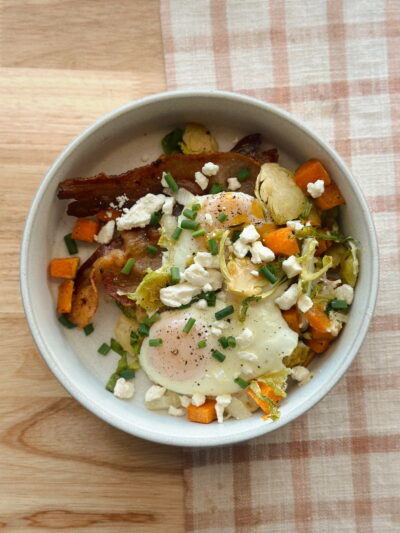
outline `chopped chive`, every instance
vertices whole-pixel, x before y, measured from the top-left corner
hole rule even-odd
[[[104,343],[99,347],[98,352],[98,353],[104,356],[108,354],[111,349],[111,348],[108,344]]]
[[[159,211],[157,212],[152,214],[150,220],[149,225],[154,227],[158,225],[160,221],[162,215],[161,211]]]
[[[243,230],[234,230],[232,234],[231,239],[232,242],[236,242],[239,238],[242,231]]]
[[[216,194],[222,191],[223,191],[223,189],[222,185],[218,183],[214,183],[211,188],[209,192],[209,194]]]
[[[72,329],[76,327],[76,324],[73,323],[68,319],[66,315],[60,315],[58,318],[59,322],[65,327],[68,329]]]
[[[182,232],[182,228],[178,227],[173,231],[171,238],[175,240],[178,240]]]
[[[170,173],[166,173],[165,172],[164,177],[165,180],[172,192],[174,192],[174,193],[178,191],[179,187],[178,185]]]
[[[212,349],[212,357],[214,357],[217,361],[222,362],[225,360],[226,356],[219,351],[214,349],[213,351]]]
[[[214,307],[216,304],[216,294],[213,290],[205,294],[205,299],[207,302],[208,307]]]
[[[336,299],[332,299],[328,304],[331,309],[336,310],[343,310],[348,309],[349,305],[348,304],[345,300]]]
[[[232,336],[228,336],[227,339],[228,347],[232,348],[236,347],[236,339]]]
[[[223,348],[227,348],[228,346],[228,342],[227,337],[224,337],[224,336],[220,338],[219,337],[218,341]]]
[[[199,211],[201,208],[201,206],[198,202],[197,204],[193,204],[191,208],[194,211]]]
[[[241,182],[246,181],[248,178],[250,174],[250,172],[248,168],[246,167],[241,169],[236,173],[236,175],[237,179]]]
[[[234,307],[231,305],[220,310],[215,313],[215,318],[218,320],[220,320],[230,315],[234,312]]]
[[[218,215],[217,220],[221,222],[223,222],[229,217],[224,213],[220,213],[222,214]]]
[[[245,389],[249,387],[250,383],[243,379],[244,378],[238,377],[234,379],[234,382],[239,385],[242,389]]]
[[[110,377],[106,385],[106,389],[111,392],[113,392],[115,387],[116,383],[120,376],[119,373],[115,372],[110,376]]]
[[[198,229],[200,224],[197,222],[193,220],[182,220],[181,224],[181,228],[184,229],[189,229],[194,231]]]
[[[183,328],[183,332],[187,334],[188,333],[189,333],[196,321],[197,320],[193,318],[189,318],[187,322],[186,323],[185,327]]]
[[[148,245],[146,248],[146,251],[151,254],[154,255],[158,253],[159,249],[157,246],[152,245]]]
[[[173,266],[170,269],[171,282],[174,284],[179,283],[180,279],[180,271],[178,267]]]
[[[198,342],[198,347],[201,348],[205,348],[207,345],[206,341],[204,340]]]
[[[259,272],[267,279],[272,283],[276,283],[277,279],[276,275],[270,270],[268,266],[264,265],[261,268],[260,266]]]
[[[130,336],[131,343],[132,341],[136,341],[137,342],[139,338],[137,333],[135,332],[137,331],[131,331]]]
[[[157,347],[161,345],[162,345],[163,341],[161,338],[156,338],[154,339],[150,339],[149,342],[149,346],[153,347]]]
[[[83,329],[86,336],[90,335],[94,330],[94,328],[92,324],[87,324],[89,325],[86,325]]]
[[[148,325],[144,323],[142,323],[139,325],[138,332],[141,337],[147,337],[149,334],[149,329],[150,329]]]
[[[125,351],[121,344],[113,338],[111,338],[110,345],[112,350],[122,356],[125,354]]]
[[[192,233],[192,237],[195,238],[203,236],[207,233],[206,232],[204,229],[200,229],[198,230],[197,230]]]
[[[72,235],[71,233],[64,236],[64,241],[70,255],[72,255],[78,253],[78,248],[76,242],[72,237]]]
[[[127,369],[119,372],[119,376],[127,380],[131,379],[135,377],[135,371],[132,369]]]
[[[211,255],[218,255],[218,246],[217,242],[215,238],[211,238],[208,242]]]
[[[148,326],[150,326],[159,320],[160,320],[161,316],[157,313],[155,313],[149,317],[144,318],[142,321],[142,323]]]
[[[121,268],[121,273],[127,275],[129,275],[136,261],[137,260],[133,258],[129,258],[122,269]]]
[[[193,220],[197,217],[197,212],[187,208],[185,209],[184,209],[182,213],[185,217],[190,219]]]

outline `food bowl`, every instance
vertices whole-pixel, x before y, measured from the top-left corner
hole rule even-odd
[[[359,186],[339,156],[320,137],[289,114],[274,106],[246,96],[219,91],[185,91],[160,94],[133,102],[113,111],[90,126],[69,145],[51,167],[39,188],[30,209],[23,236],[21,258],[21,287],[24,306],[30,328],[38,349],[52,372],[73,397],[93,413],[112,425],[133,435],[156,442],[182,446],[216,446],[243,441],[275,430],[299,417],[323,398],[342,376],[359,350],[367,331],[376,300],[378,280],[378,256],[376,236],[369,210]],[[280,407],[281,417],[276,421],[264,421],[259,412],[244,420],[229,420],[221,424],[197,424],[146,409],[143,400],[147,379],[140,375],[135,379],[136,393],[131,401],[121,401],[105,390],[104,385],[114,366],[113,356],[103,357],[96,352],[103,340],[112,336],[117,314],[113,307],[102,302],[95,320],[99,326],[89,338],[77,330],[66,330],[58,322],[55,311],[55,288],[48,277],[48,265],[51,257],[66,255],[62,236],[69,233],[72,225],[66,214],[66,202],[56,200],[57,183],[68,178],[93,175],[100,171],[116,174],[157,158],[160,152],[160,139],[174,127],[188,122],[199,122],[208,126],[218,140],[221,151],[231,149],[235,139],[249,133],[259,132],[279,149],[281,165],[293,169],[311,157],[320,159],[341,190],[347,203],[340,208],[343,231],[361,242],[360,274],[348,323],[339,337],[324,355],[314,360],[311,367],[315,377],[306,386],[293,388]]]

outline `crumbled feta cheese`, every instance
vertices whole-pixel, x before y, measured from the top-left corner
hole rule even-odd
[[[211,334],[218,337],[222,334],[222,330],[219,328],[215,327],[211,327]]]
[[[229,324],[227,321],[221,320],[216,320],[218,321],[214,321],[212,325],[217,328],[218,328],[222,330],[227,328],[228,326],[229,328]]]
[[[205,299],[201,299],[197,301],[195,305],[197,309],[206,309],[208,305]]]
[[[219,166],[211,162],[207,162],[202,168],[202,173],[206,176],[211,177],[209,176],[214,176],[218,173],[219,169]]]
[[[209,183],[209,179],[201,172],[197,171],[196,173],[195,171],[195,181],[199,186],[202,190],[205,190],[207,187]]]
[[[323,180],[317,180],[314,182],[308,183],[307,186],[307,191],[312,197],[313,198],[318,198],[324,193],[325,189]]]
[[[302,386],[306,384],[311,380],[312,374],[306,367],[302,366],[296,366],[291,369],[291,377],[295,380],[299,382],[297,385]]]
[[[296,304],[298,296],[298,284],[293,284],[279,297],[275,299],[275,303],[278,305],[281,310],[289,310],[292,306]]]
[[[242,243],[246,244],[253,243],[261,237],[253,224],[246,226],[241,233],[239,239]]]
[[[285,273],[289,279],[294,277],[301,273],[302,269],[302,268],[296,257],[292,255],[282,262],[282,268]]]
[[[168,307],[179,307],[188,304],[193,298],[195,296],[201,292],[201,288],[187,283],[181,283],[179,284],[170,286],[160,289],[160,299],[162,303]]]
[[[124,377],[123,379],[121,376],[116,382],[113,393],[117,398],[122,399],[128,399],[132,398],[133,395],[135,390],[134,385],[132,382],[126,381]]]
[[[175,199],[173,197],[169,197],[167,198],[166,198],[162,208],[162,212],[167,215],[172,215],[173,211],[173,208],[175,203]]]
[[[252,243],[250,253],[251,251],[251,262],[255,264],[259,264],[263,262],[270,262],[275,259],[275,255],[273,251],[266,247],[259,241]]]
[[[145,397],[145,402],[149,402],[160,398],[165,394],[167,388],[156,385],[152,385],[146,392]]]
[[[206,396],[204,394],[198,393],[194,393],[191,400],[192,405],[199,407],[200,406],[204,404],[206,400]]]
[[[191,400],[188,396],[184,395],[181,395],[179,398],[180,402],[182,407],[187,408],[191,404]]]
[[[232,398],[230,394],[224,394],[216,397],[215,411],[217,415],[217,419],[218,423],[222,423],[223,421],[223,414],[225,409],[231,402]]]
[[[254,362],[258,360],[258,359],[257,355],[251,352],[244,351],[240,351],[239,353],[238,351],[238,357],[242,360],[244,360],[250,362]]]
[[[241,184],[237,178],[235,177],[230,177],[232,178],[228,178],[228,190],[235,191],[241,188]]]
[[[216,290],[222,287],[223,279],[222,274],[218,271],[214,269],[207,270],[198,263],[192,263],[184,272],[181,277],[182,280],[186,280],[188,283],[197,287],[201,287],[205,292],[209,292],[211,290]],[[206,289],[203,288],[207,285]]]
[[[340,300],[344,300],[348,305],[351,305],[354,296],[354,292],[353,288],[349,285],[347,284],[343,284],[335,289],[335,294],[336,298]]]
[[[189,191],[181,187],[174,196],[176,200],[177,203],[184,206],[195,203],[196,199],[196,196],[194,195]]]
[[[98,234],[94,236],[94,240],[99,243],[102,244],[107,244],[112,240],[114,232],[115,224],[115,220],[111,220],[105,224],[101,229]]]
[[[331,325],[328,329],[327,327],[327,332],[332,334],[332,335],[336,337],[339,333],[342,327],[342,322],[336,319],[332,319],[334,320],[331,320]]]
[[[181,408],[177,408],[171,405],[168,409],[168,414],[172,416],[179,417],[184,416],[185,412],[185,410]]]
[[[117,204],[119,209],[123,209],[122,208],[129,199],[125,193],[121,195],[116,197]]]
[[[242,332],[236,337],[236,341],[238,346],[243,348],[247,347],[252,343],[254,339],[254,335],[252,331],[248,328],[244,328]]]
[[[142,228],[149,224],[150,220],[152,214],[160,210],[164,203],[166,198],[166,196],[162,194],[155,195],[150,193],[139,199],[129,210],[128,210],[120,217],[117,220],[117,229],[120,231],[129,230],[135,227],[140,227]]]
[[[165,179],[165,175],[168,173],[164,172],[163,172],[161,180],[161,185],[166,188],[168,189],[168,184],[166,180]]]
[[[301,294],[299,298],[298,297],[297,306],[298,308],[301,312],[306,313],[313,306],[313,302],[311,298],[307,295],[305,294]]]
[[[219,260],[217,255],[215,256],[208,252],[198,252],[194,258],[194,262],[200,265],[205,268],[213,268],[218,269],[219,267]]]
[[[239,258],[243,258],[246,256],[250,249],[249,245],[248,245],[244,243],[239,239],[234,242],[233,247],[232,245],[234,255]]]
[[[291,228],[294,231],[300,231],[305,226],[299,221],[301,220],[292,220],[286,222],[287,227]]]
[[[206,224],[211,225],[213,224],[213,218],[211,214],[207,213],[206,213],[204,217],[205,221]]]
[[[257,270],[253,270],[250,272],[253,276],[258,277],[259,277],[259,272]]]

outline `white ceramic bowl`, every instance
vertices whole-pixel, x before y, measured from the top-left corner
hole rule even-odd
[[[40,186],[30,209],[22,241],[21,268],[21,288],[27,319],[38,348],[53,373],[74,398],[96,415],[114,426],[134,435],[157,442],[185,446],[213,446],[243,441],[277,429],[301,415],[318,402],[337,382],[349,366],[359,349],[367,331],[376,300],[378,277],[378,255],[376,237],[369,210],[360,188],[339,156],[317,135],[287,113],[269,104],[241,95],[216,91],[190,91],[165,93],[135,101],[114,111],[97,121],[77,137],[56,160]],[[280,151],[280,162],[292,168],[312,157],[320,159],[339,186],[348,202],[341,209],[341,219],[344,232],[352,235],[361,242],[361,269],[349,320],[343,332],[326,354],[313,363],[314,378],[306,387],[294,388],[282,404],[280,420],[265,423],[258,412],[246,421],[230,420],[223,424],[204,425],[191,423],[184,419],[149,411],[143,406],[143,395],[146,385],[146,377],[136,378],[137,392],[131,402],[120,401],[104,389],[104,385],[113,368],[114,356],[101,357],[97,352],[97,347],[111,336],[115,322],[114,306],[103,303],[94,323],[102,325],[88,338],[77,330],[67,331],[57,321],[55,310],[55,283],[48,278],[48,264],[52,256],[66,254],[61,237],[70,231],[73,222],[65,216],[66,201],[56,200],[57,183],[67,178],[92,175],[101,170],[111,173],[118,173],[143,163],[142,155],[155,159],[159,153],[161,136],[172,128],[190,121],[206,124],[220,141],[220,149],[231,149],[235,137],[254,132],[261,132]]]

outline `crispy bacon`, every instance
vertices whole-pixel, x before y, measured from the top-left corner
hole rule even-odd
[[[249,156],[257,161],[261,164],[268,162],[277,162],[279,158],[279,154],[277,148],[272,148],[268,150],[261,150],[262,139],[262,135],[258,133],[254,133],[246,136],[240,140],[238,142],[231,150],[231,152],[239,153],[245,155]]]

